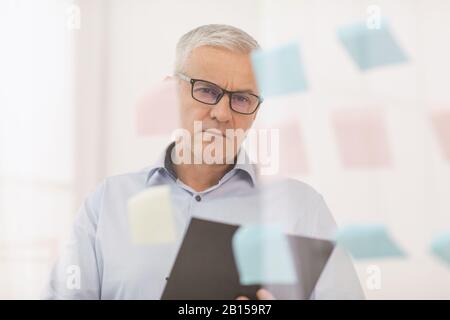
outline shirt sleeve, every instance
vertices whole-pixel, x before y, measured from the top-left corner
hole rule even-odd
[[[52,270],[46,287],[43,296],[44,299],[100,299],[101,285],[100,278],[101,262],[96,245],[96,237],[97,225],[103,194],[104,182],[84,201],[76,216],[71,232],[70,236]]]
[[[364,293],[350,256],[341,247],[335,247],[320,277],[312,294],[312,299],[320,300],[329,299],[349,299],[356,300],[365,299]],[[314,233],[320,238],[329,239],[333,239],[337,226],[329,209],[321,195],[318,193],[314,200],[312,208],[316,221],[316,229]]]

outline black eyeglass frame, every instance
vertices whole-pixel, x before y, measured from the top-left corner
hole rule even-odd
[[[231,110],[237,113],[245,115],[251,115],[255,113],[258,109],[261,104],[264,100],[263,97],[261,97],[252,93],[239,91],[229,91],[220,87],[216,84],[212,82],[201,79],[194,79],[178,72],[177,76],[181,79],[185,81],[190,82],[191,86],[191,95],[193,99],[204,104],[209,105],[217,105],[226,93],[229,98],[229,106]],[[216,103],[208,103],[199,100],[194,97],[194,84],[199,81],[204,82],[215,86],[223,92],[217,97]],[[232,106],[232,94],[248,94],[253,96],[258,99],[258,103],[254,110],[250,113],[246,113],[235,110]]]

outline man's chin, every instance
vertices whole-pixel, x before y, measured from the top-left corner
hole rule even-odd
[[[232,149],[228,154],[225,144],[222,150],[219,150],[218,155],[214,146],[214,142],[208,141],[203,141],[202,143],[201,154],[197,154],[197,159],[201,158],[203,160],[202,163],[209,164],[234,164],[236,156],[236,152]]]

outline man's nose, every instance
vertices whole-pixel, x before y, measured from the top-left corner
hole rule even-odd
[[[232,111],[230,108],[230,104],[229,97],[226,93],[221,99],[217,105],[213,106],[212,107],[211,112],[210,114],[212,118],[216,118],[219,122],[225,122],[231,120],[232,116]]]

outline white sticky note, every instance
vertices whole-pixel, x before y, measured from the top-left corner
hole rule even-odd
[[[167,186],[156,186],[143,191],[129,199],[128,206],[129,220],[132,242],[134,244],[144,245],[169,243],[175,241],[176,236],[173,216],[170,198],[170,188]]]

